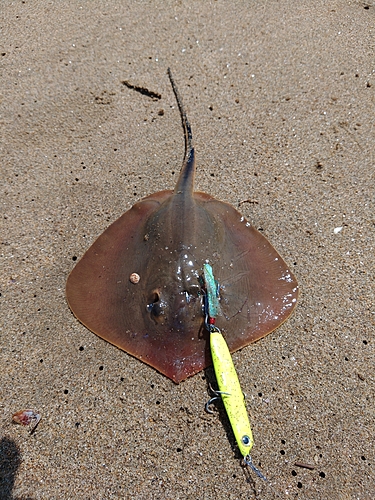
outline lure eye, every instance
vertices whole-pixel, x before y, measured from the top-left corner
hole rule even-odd
[[[250,446],[251,442],[251,440],[249,436],[245,435],[241,438],[242,443],[246,446]]]

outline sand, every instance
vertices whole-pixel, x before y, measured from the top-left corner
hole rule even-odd
[[[1,13],[1,231],[2,244],[0,362],[0,499],[248,499],[252,498],[371,499],[375,497],[374,416],[374,153],[375,69],[374,58],[375,4],[371,1],[284,1],[145,2],[91,1],[49,2],[29,1],[2,2]],[[146,194],[173,187],[184,156],[181,123],[166,72],[169,65],[173,70],[192,125],[197,157],[196,188],[236,206],[250,222],[262,231],[290,265],[299,280],[301,296],[294,315],[271,335],[233,355],[248,405],[255,439],[252,457],[270,482],[244,472],[228,423],[221,407],[212,415],[204,413],[210,369],[178,385],[91,333],[74,318],[66,303],[64,290],[67,276],[83,253],[108,225]],[[36,431],[12,423],[12,414],[27,407],[37,410],[43,416]],[[162,95],[154,100],[122,85],[123,79]]]

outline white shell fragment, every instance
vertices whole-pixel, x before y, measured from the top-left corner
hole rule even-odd
[[[31,430],[30,433],[31,434],[33,433],[38,425],[41,418],[41,416],[39,413],[32,409],[27,409],[16,412],[14,415],[13,413],[12,419],[14,423],[20,424],[24,426],[30,425],[34,421],[34,425]]]

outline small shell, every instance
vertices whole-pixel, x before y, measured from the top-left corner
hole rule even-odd
[[[129,278],[129,279],[131,283],[135,284],[139,283],[140,279],[140,278],[139,274],[135,273],[132,273]]]
[[[38,425],[41,418],[41,415],[32,409],[26,409],[17,412],[12,416],[12,420],[16,423],[25,426],[29,425],[32,421],[36,421],[34,426],[29,433],[33,433]]]

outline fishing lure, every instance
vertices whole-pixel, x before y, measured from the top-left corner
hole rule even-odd
[[[204,282],[206,289],[206,313],[208,317],[214,319],[220,314],[219,291],[219,287],[213,275],[212,265],[205,263],[203,267],[204,278]]]
[[[207,403],[206,408],[220,395],[224,404],[239,450],[243,457],[244,463],[250,467],[261,478],[265,480],[267,479],[253,463],[250,454],[254,441],[246,407],[244,396],[240,384],[229,349],[220,329],[215,326],[215,321],[220,312],[219,293],[219,288],[214,278],[211,264],[205,263],[203,267],[205,290],[206,327],[210,333],[210,346],[214,369],[219,389],[211,400]]]

